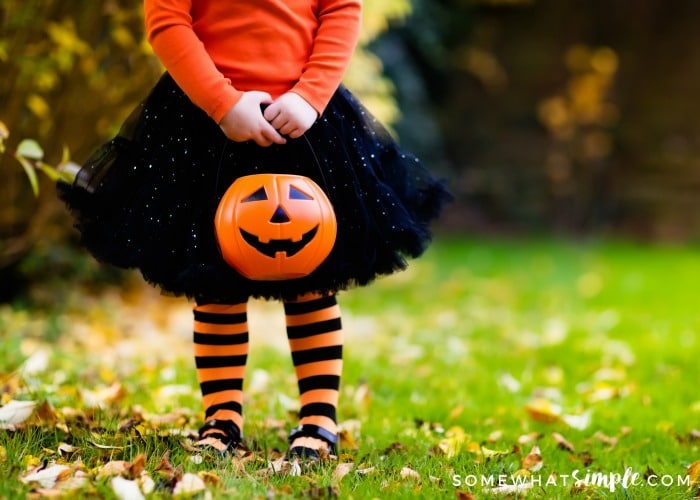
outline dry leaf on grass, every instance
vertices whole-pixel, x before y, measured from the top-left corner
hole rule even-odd
[[[400,472],[400,477],[403,479],[407,479],[420,481],[422,479],[421,478],[420,474],[416,471],[408,467],[403,467]]]
[[[376,472],[376,468],[373,466],[370,466],[366,467],[362,467],[357,469],[356,472],[357,474],[364,475],[372,474]]]
[[[700,459],[691,464],[688,468],[688,475],[690,479],[691,486],[700,485]]]
[[[561,406],[545,398],[536,398],[525,404],[525,410],[533,420],[544,423],[555,423],[562,422],[572,428],[579,430],[583,430],[589,426],[591,422],[591,414],[590,410],[577,415],[563,414]]]
[[[144,454],[139,454],[132,462],[126,461],[112,461],[108,462],[98,469],[97,476],[99,478],[103,478],[113,476],[122,476],[131,479],[135,479],[141,476],[145,469],[145,463],[146,459]]]
[[[532,419],[539,422],[548,423],[554,423],[560,420],[562,410],[560,406],[544,398],[535,398],[526,404],[525,409]]]
[[[476,498],[471,492],[465,491],[456,491],[456,498],[459,500],[475,500]]]
[[[494,443],[502,439],[503,435],[503,431],[499,430],[498,430],[491,432],[487,438],[487,442]]]
[[[22,401],[12,400],[0,408],[0,424],[6,424],[12,426],[21,424],[27,420],[33,413],[37,403],[33,401]]]
[[[99,467],[97,474],[97,478],[100,479],[113,476],[126,476],[131,466],[131,463],[127,461],[111,461]]]
[[[540,433],[536,432],[532,432],[524,435],[522,435],[518,438],[517,442],[522,445],[527,444],[535,440],[537,440],[543,437],[544,436]]]
[[[26,484],[36,483],[38,485],[43,488],[53,488],[57,482],[67,479],[71,475],[72,471],[70,467],[66,465],[57,464],[53,464],[46,467],[41,466],[33,469],[23,476],[19,477],[21,481]]]
[[[354,463],[339,463],[336,467],[333,473],[332,478],[332,484],[336,484],[340,483],[343,478],[349,473],[351,472],[354,467]]]
[[[573,444],[566,440],[560,433],[555,432],[552,433],[552,437],[557,443],[559,447],[572,453],[575,451]]]
[[[88,389],[79,390],[84,403],[87,408],[104,408],[121,400],[126,394],[126,392],[123,387],[118,381],[108,387],[104,387],[94,390],[86,390]]]
[[[600,431],[597,431],[594,435],[593,437],[599,441],[612,447],[616,446],[618,442],[618,438],[616,437],[610,437],[606,435]]]
[[[137,482],[135,481],[126,479],[120,476],[116,476],[110,480],[110,486],[116,497],[121,500],[141,500],[145,498]]]
[[[437,446],[437,450],[449,458],[456,456],[461,452],[470,438],[461,427],[455,426],[448,429],[445,433],[445,438],[440,441]]]
[[[173,491],[173,495],[192,495],[206,490],[206,485],[203,479],[197,475],[192,473],[186,473],[176,485]]]
[[[359,447],[357,443],[353,437],[351,433],[344,429],[339,429],[338,435],[340,442],[340,448],[346,449],[357,450]]]
[[[582,430],[586,429],[590,425],[591,421],[591,411],[587,411],[577,415],[569,415],[565,414],[561,416],[561,420],[573,429]]]
[[[523,458],[522,465],[523,468],[529,471],[535,472],[541,469],[543,465],[543,458],[539,446],[535,445],[531,450],[528,455]]]

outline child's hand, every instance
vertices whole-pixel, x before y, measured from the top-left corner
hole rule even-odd
[[[304,99],[300,95],[293,92],[287,92],[281,96],[266,108],[263,115],[280,134],[285,135],[293,139],[300,137],[312,126],[318,117],[318,112]]]
[[[287,142],[263,116],[260,105],[272,102],[271,96],[265,92],[255,91],[244,92],[240,100],[225,114],[219,124],[222,130],[229,139],[239,142],[254,140],[258,145],[266,147],[272,144],[283,144]]]

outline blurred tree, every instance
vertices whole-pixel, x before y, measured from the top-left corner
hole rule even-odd
[[[700,42],[696,27],[700,19],[700,3],[693,0],[666,1],[652,0],[633,5],[620,0],[413,0],[415,13],[378,40],[375,47],[396,84],[403,120],[395,126],[401,138],[441,168],[445,165],[452,169],[453,188],[459,198],[457,223],[464,229],[562,230],[572,234],[610,231],[655,239],[692,239],[700,235],[700,168],[700,125],[695,118],[700,102],[694,95],[700,82]]]
[[[0,8],[0,99],[0,121],[5,123],[9,133],[5,142],[6,154],[0,156],[0,172],[4,182],[0,183],[0,270],[12,269],[37,240],[60,241],[62,233],[70,226],[55,198],[49,179],[43,179],[44,188],[36,200],[24,173],[12,156],[21,140],[28,137],[38,140],[44,147],[48,161],[58,163],[65,145],[76,158],[83,157],[98,141],[113,133],[120,120],[160,72],[141,36],[140,2],[91,2],[76,0],[61,2],[53,0],[5,0]],[[9,295],[11,286],[4,286],[5,293]],[[5,274],[3,286],[11,279]],[[57,219],[61,220],[60,224],[51,223]]]
[[[0,151],[0,264],[0,301],[14,294],[18,287],[17,266],[31,248],[40,248],[48,256],[52,248],[72,233],[70,222],[61,204],[57,202],[50,180],[43,177],[39,197],[35,198],[26,176],[13,156],[19,143],[26,138],[36,139],[46,152],[45,161],[54,164],[60,162],[65,146],[77,163],[84,160],[93,149],[116,133],[121,122],[140,99],[144,97],[163,71],[144,38],[141,0],[109,0],[98,2],[83,0],[3,0],[0,4],[0,139],[6,152]],[[409,0],[366,0],[363,37],[347,77],[348,84],[383,119],[390,121],[396,116],[396,107],[392,102],[392,85],[382,75],[382,64],[366,48],[367,44],[388,26],[389,19],[406,15],[410,9]]]

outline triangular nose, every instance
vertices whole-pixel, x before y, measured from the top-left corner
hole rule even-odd
[[[279,204],[275,212],[270,220],[270,222],[275,223],[285,223],[290,222],[290,218],[289,217],[280,205],[279,207]]]

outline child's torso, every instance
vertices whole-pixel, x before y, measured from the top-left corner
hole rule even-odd
[[[299,79],[310,56],[313,46],[314,36],[318,27],[318,0],[245,0],[241,1],[193,0],[191,13],[194,29],[219,69],[240,90],[264,89],[273,94],[284,93]]]

